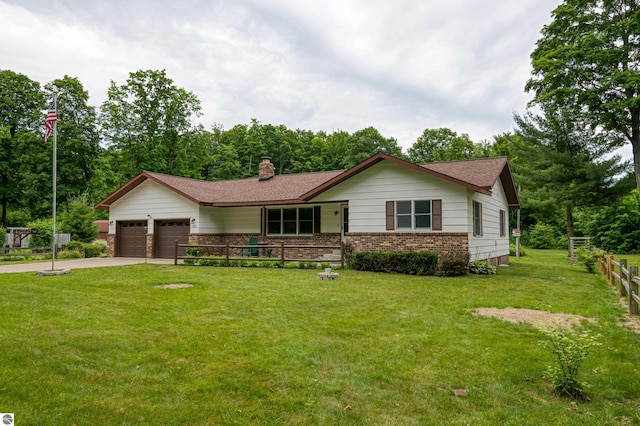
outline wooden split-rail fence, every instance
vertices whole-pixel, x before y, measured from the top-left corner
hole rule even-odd
[[[640,282],[639,270],[638,266],[632,266],[628,265],[627,259],[621,259],[618,263],[613,254],[603,253],[600,259],[600,270],[608,279],[609,283],[612,287],[619,288],[620,297],[624,297],[628,299],[628,308],[630,314],[638,315],[638,306],[640,303],[640,298],[638,294],[638,289]]]

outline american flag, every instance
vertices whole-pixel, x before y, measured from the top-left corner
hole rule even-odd
[[[45,134],[45,143],[47,140],[52,132],[52,124],[57,121],[56,103],[54,98],[50,105],[45,122],[46,131]]]

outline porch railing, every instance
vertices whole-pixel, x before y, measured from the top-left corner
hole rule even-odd
[[[222,244],[207,245],[181,244],[175,239],[174,264],[177,265],[179,260],[190,259],[196,260],[208,259],[208,256],[197,256],[179,255],[179,248],[192,248],[217,249],[222,251],[221,255],[217,257],[209,257],[209,259],[225,261],[225,265],[229,267],[230,261],[239,260],[264,261],[279,261],[283,268],[285,262],[293,262],[298,261],[323,263],[325,262],[336,263],[329,259],[323,258],[287,257],[286,253],[291,251],[303,249],[308,250],[340,250],[340,265],[344,269],[345,250],[342,242],[338,245],[285,245],[283,241],[279,244],[241,245]],[[232,255],[232,250],[234,254],[239,249],[256,249],[264,253],[277,248],[279,252],[277,256],[270,257],[258,256],[245,257]]]

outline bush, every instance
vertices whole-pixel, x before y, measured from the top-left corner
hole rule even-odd
[[[579,370],[584,360],[590,352],[591,347],[599,345],[597,341],[597,336],[593,336],[588,330],[578,333],[573,332],[559,328],[552,328],[544,332],[548,339],[538,342],[543,346],[551,350],[557,361],[557,365],[547,367],[547,374],[552,380],[555,391],[560,395],[576,399],[583,397],[583,389],[586,384],[578,380],[578,376]]]
[[[512,243],[512,244],[509,245],[509,255],[512,256],[516,256],[516,245]],[[520,245],[519,256],[522,257],[526,255],[526,251],[524,246],[521,243]]]
[[[106,254],[108,246],[108,244],[106,240],[100,239],[96,239],[91,243],[95,246],[99,247],[102,254]]]
[[[487,261],[473,261],[469,266],[469,272],[473,274],[482,275],[489,275],[496,274],[497,268],[492,265]]]
[[[72,250],[68,251],[62,251],[58,253],[57,257],[60,259],[79,259],[84,257],[83,253],[79,251],[75,250]]]
[[[459,276],[468,274],[469,270],[469,256],[468,252],[463,254],[446,254],[439,257],[436,275],[439,276]]]
[[[47,247],[52,246],[53,240],[52,219],[42,219],[30,222],[27,225],[31,230],[33,234],[30,239],[29,246],[32,247]]]
[[[95,212],[88,199],[87,195],[84,194],[69,200],[60,213],[60,229],[63,233],[67,233],[71,234],[72,238],[84,242],[89,242],[96,238],[98,231],[97,226],[93,224],[95,218]]]
[[[592,249],[581,248],[575,251],[576,259],[585,266],[587,272],[592,273],[596,272],[596,266],[601,256],[600,252],[596,250]]]
[[[99,246],[93,244],[85,243],[82,246],[85,258],[89,258],[100,257],[102,254],[102,248]]]
[[[4,256],[0,257],[0,261],[8,261],[6,262],[13,261],[25,261],[27,258],[24,256],[16,255],[12,255],[10,256]]]
[[[68,251],[74,251],[72,250],[83,252],[83,249],[84,243],[77,241],[73,240],[61,246],[61,250]]]
[[[540,249],[549,249],[558,247],[558,243],[555,231],[553,226],[540,222],[539,221],[528,233],[528,244],[531,248]]]
[[[438,257],[436,253],[430,252],[363,252],[352,255],[351,267],[355,270],[377,272],[388,272],[415,275],[432,275],[435,273]]]

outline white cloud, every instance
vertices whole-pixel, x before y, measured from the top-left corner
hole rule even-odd
[[[226,128],[256,118],[263,122],[313,130],[343,129],[352,132],[372,125],[384,135],[397,138],[406,150],[425,128],[448,127],[477,141],[512,129],[512,111],[523,111],[529,98],[522,90],[529,75],[529,56],[543,24],[549,21],[557,0],[502,0],[400,1],[330,0],[319,2],[273,0],[267,3],[258,0],[177,2],[144,0],[113,0],[109,2],[74,0],[0,0],[0,54],[3,68],[22,73],[44,84],[65,74],[78,77],[90,94],[90,102],[97,106],[105,99],[110,79],[122,85],[130,73],[139,69],[165,69],[176,84],[194,92],[203,103],[202,124],[222,123]]]

